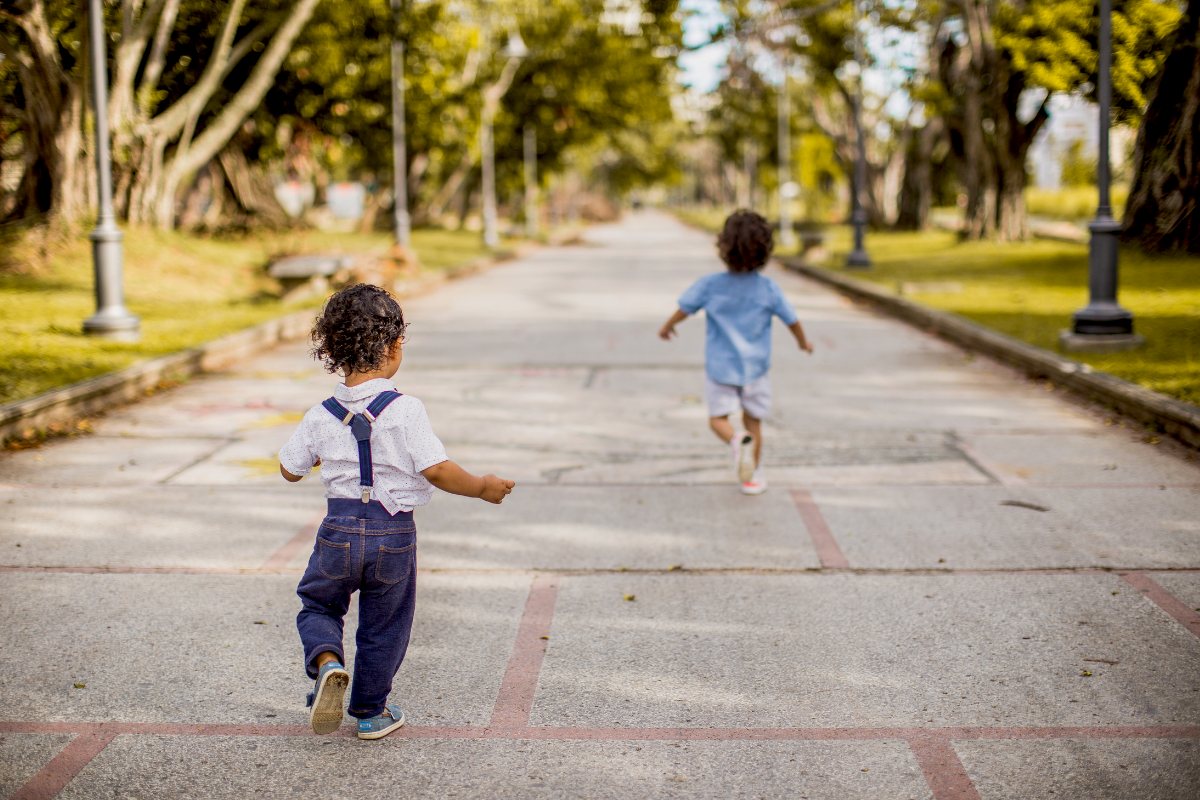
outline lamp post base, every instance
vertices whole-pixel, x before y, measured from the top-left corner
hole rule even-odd
[[[847,269],[855,269],[864,270],[872,267],[872,262],[868,254],[863,250],[857,250],[847,255],[846,264]]]
[[[115,314],[98,312],[84,321],[83,326],[83,332],[87,335],[123,342],[135,342],[140,340],[140,319],[121,308],[122,313]]]
[[[1059,332],[1059,344],[1062,349],[1069,352],[1094,353],[1108,353],[1132,350],[1141,346],[1145,341],[1145,337],[1135,333],[1082,334],[1065,328]]]

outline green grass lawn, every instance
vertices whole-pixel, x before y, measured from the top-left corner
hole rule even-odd
[[[1047,350],[1058,351],[1058,331],[1070,326],[1072,313],[1087,304],[1087,245],[1043,240],[1015,244],[959,243],[955,234],[946,232],[868,234],[866,247],[874,262],[873,269],[846,273],[900,291],[900,284],[945,284],[936,291],[922,291],[922,286],[906,287],[905,296],[928,306],[956,313]],[[1194,403],[1200,403],[1200,259],[1184,257],[1151,257],[1128,247],[1120,255],[1120,302],[1135,314],[1135,330],[1145,336],[1148,342],[1138,350],[1111,354],[1068,354],[1073,358],[1146,387]],[[844,256],[850,249],[850,232],[844,225],[829,227],[832,256],[825,266],[844,272]],[[685,220],[712,230],[720,224],[721,214],[687,215]]]
[[[224,240],[144,230],[129,230],[125,237],[125,286],[127,305],[142,320],[142,339],[136,343],[113,342],[82,335],[81,322],[94,311],[91,247],[85,235],[66,238],[26,235],[18,240],[0,243],[0,335],[0,403],[25,398],[47,390],[119,369],[139,360],[175,352],[304,307],[318,305],[320,297],[286,305],[277,298],[277,286],[265,274],[266,264],[283,254],[339,252],[344,253],[386,252],[391,243],[389,234],[344,234],[311,230],[261,234],[239,240]],[[486,255],[479,234],[464,231],[415,230],[414,247],[425,270],[446,269]]]

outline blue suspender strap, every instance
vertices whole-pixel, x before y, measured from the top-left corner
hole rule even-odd
[[[373,422],[379,415],[389,404],[403,394],[397,392],[387,391],[379,394],[369,405],[366,411],[368,418]]]
[[[348,424],[353,414],[338,402],[335,398],[331,397],[324,401],[321,405],[344,424]]]
[[[334,398],[329,398],[322,403],[323,407],[344,424],[349,425],[357,442],[360,473],[361,501],[368,504],[373,481],[372,456],[370,442],[372,423],[385,408],[402,394],[390,391],[381,393],[370,403],[364,414],[353,414]]]

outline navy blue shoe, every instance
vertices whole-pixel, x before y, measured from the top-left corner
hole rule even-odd
[[[401,727],[406,723],[403,711],[397,705],[387,705],[384,712],[380,715],[372,718],[359,720],[358,735],[359,739],[378,739]]]
[[[318,675],[315,688],[308,696],[308,704],[310,708],[310,725],[316,734],[328,734],[337,730],[343,721],[343,699],[350,682],[350,675],[344,667],[336,661],[331,661],[322,666]]]

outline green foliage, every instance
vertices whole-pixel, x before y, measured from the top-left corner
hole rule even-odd
[[[1098,197],[1096,186],[1092,184],[1058,189],[1043,189],[1035,187],[1027,187],[1024,193],[1025,205],[1029,214],[1045,218],[1077,221],[1088,220],[1095,217],[1097,211]],[[1128,185],[1118,184],[1111,187],[1111,200],[1114,218],[1120,219],[1129,193]]]
[[[1061,179],[1064,186],[1071,187],[1096,186],[1097,176],[1098,158],[1085,153],[1083,141],[1077,140],[1071,143],[1062,159],[1062,172]]]
[[[805,207],[805,215],[809,221],[828,222],[836,207],[835,184],[844,177],[835,156],[833,145],[829,138],[817,132],[806,132],[797,137],[793,165],[793,173],[802,190],[801,194]]]
[[[682,29],[672,1],[646,6],[654,21],[644,19],[636,36],[606,25],[600,12],[604,4],[594,0],[541,0],[531,15],[519,17],[521,34],[530,49],[496,119],[495,132],[498,184],[502,191],[515,192],[523,183],[520,173],[522,156],[522,130],[525,123],[535,126],[540,171],[558,172],[571,148],[599,146],[599,166],[616,191],[623,191],[635,185],[670,178],[673,168],[670,157],[672,119],[669,88],[675,77],[674,61],[681,45]]]
[[[549,0],[535,4],[432,1],[409,4],[400,30],[406,43],[406,124],[410,165],[422,158],[425,194],[435,191],[464,158],[478,158],[477,138],[483,89],[497,79],[506,60],[500,54],[514,22],[529,50],[505,96],[494,123],[498,186],[502,195],[521,186],[522,128],[528,122],[536,128],[540,172],[559,170],[569,149],[603,141],[613,153],[613,176],[622,186],[663,176],[665,167],[656,127],[671,120],[669,97],[663,90],[673,76],[673,62],[682,33],[671,2],[659,2],[652,22],[644,20],[639,33],[632,36],[603,24],[599,0]],[[309,129],[317,144],[316,155],[332,170],[345,174],[391,172],[391,12],[389,0],[345,0],[322,4],[296,46],[256,119],[264,144],[264,158],[281,159],[292,144],[289,131]]]
[[[1028,84],[1056,92],[1076,91],[1085,83],[1091,84],[1090,94],[1094,96],[1097,65],[1098,12],[1096,5],[1075,0],[1029,0],[1021,5],[1010,2],[998,3],[994,21],[997,46],[1011,57],[1014,68],[1025,73]],[[1146,92],[1165,55],[1164,43],[1180,20],[1180,6],[1171,0],[1115,0],[1113,14],[1113,100],[1117,118],[1123,121],[1136,120],[1146,101]]]

